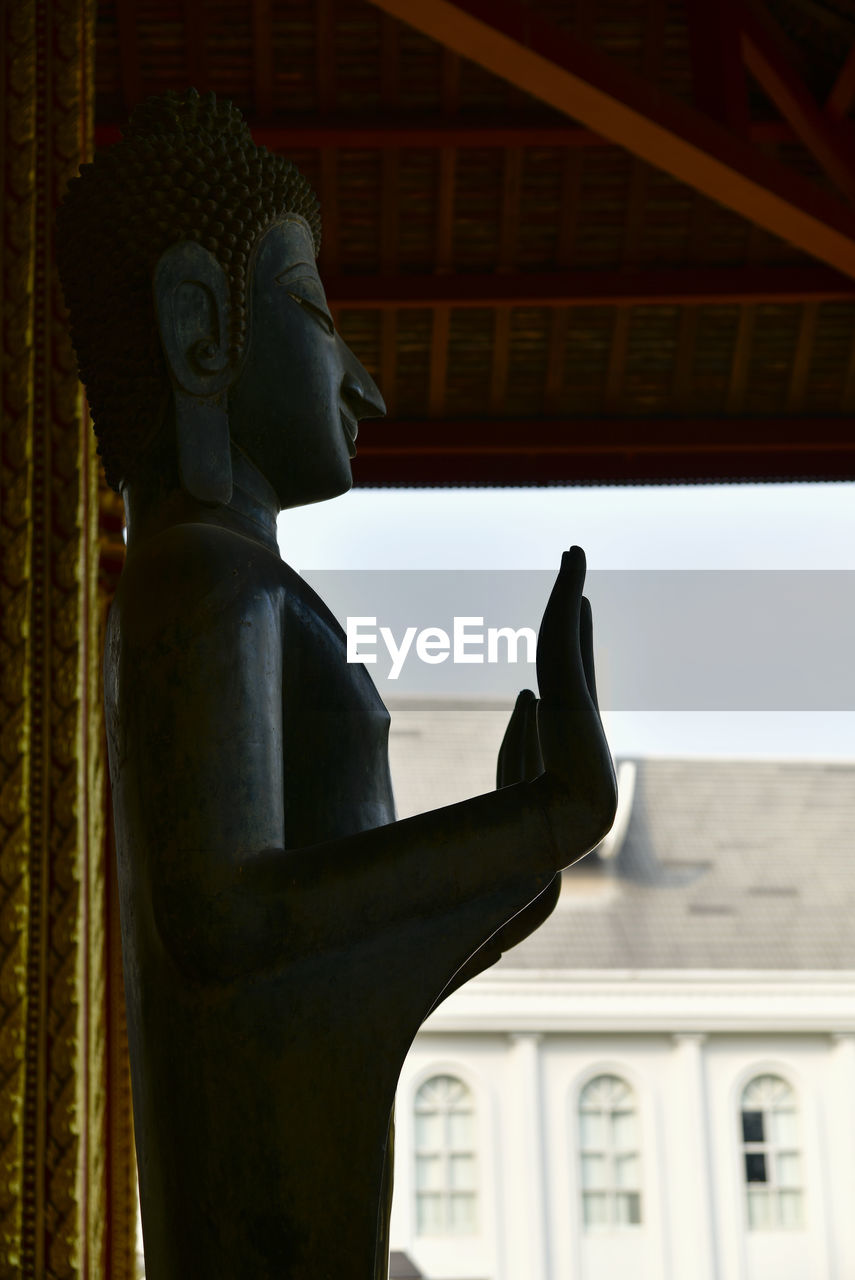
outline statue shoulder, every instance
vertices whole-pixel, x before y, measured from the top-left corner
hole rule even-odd
[[[266,612],[281,593],[283,578],[281,560],[261,544],[219,526],[199,523],[176,525],[130,551],[111,613],[111,628],[119,627],[123,633],[145,640],[172,628],[193,631],[212,624],[218,614]]]

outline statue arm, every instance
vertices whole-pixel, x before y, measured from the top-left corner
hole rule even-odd
[[[415,939],[421,936],[438,969],[433,997],[479,945],[550,885],[560,856],[535,788],[524,783],[451,806],[325,843],[296,849],[271,846],[232,854],[211,831],[200,854],[162,846],[151,890],[159,933],[173,956],[201,977],[226,978],[273,967],[313,953],[351,948],[363,941],[401,930]],[[597,838],[585,835],[585,848]]]
[[[553,884],[555,873],[596,844],[612,822],[611,762],[588,690],[574,689],[565,710],[576,718],[570,749],[552,744],[553,761],[572,771],[584,763],[583,778],[567,780],[553,767],[540,776],[450,807],[304,849],[287,847],[282,786],[281,623],[269,596],[263,593],[221,601],[215,590],[201,608],[185,604],[181,616],[195,619],[192,636],[172,623],[136,648],[134,665],[151,663],[150,671],[135,671],[133,733],[141,757],[136,768],[149,768],[149,802],[140,806],[154,918],[167,949],[202,977],[252,971],[402,927],[424,932],[427,947],[442,940],[442,986],[481,944]],[[562,616],[541,628],[547,643],[556,643],[568,609],[559,591]],[[564,698],[565,684],[544,672],[547,687]],[[591,751],[605,751],[606,777],[601,777]],[[581,586],[563,577],[575,597],[578,616]],[[579,653],[578,620],[571,642]],[[575,683],[584,678],[579,657]]]
[[[549,916],[557,904],[561,889],[561,873],[557,871],[545,889],[497,930],[457,971],[436,999],[433,1009],[465,983],[495,963],[507,952],[537,929]],[[543,773],[544,769],[537,727],[538,698],[526,688],[519,695],[502,741],[497,764],[497,788],[532,781]]]
[[[268,854],[252,868],[258,886],[266,882],[274,893],[281,892],[281,879],[291,877],[293,906],[305,914],[298,935],[308,931],[316,914],[332,911],[341,924],[343,942],[370,935],[406,922],[414,937],[423,934],[428,951],[437,950],[432,1005],[534,930],[552,911],[560,891],[559,871],[592,849],[612,826],[616,801],[614,770],[599,715],[594,671],[591,610],[582,593],[585,570],[584,554],[576,548],[566,553],[541,626],[538,644],[539,701],[527,690],[520,696],[500,753],[496,792],[327,845],[290,854],[291,863]]]

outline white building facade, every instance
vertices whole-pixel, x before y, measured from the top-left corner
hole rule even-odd
[[[489,971],[451,996],[424,1025],[401,1074],[397,1105],[392,1250],[429,1280],[855,1280],[855,766],[715,761],[644,761],[637,764],[632,807],[619,818],[620,838],[565,874],[560,904],[545,925]],[[468,721],[416,705],[396,708],[395,721],[405,739],[394,774],[403,814],[425,805],[433,761],[437,805],[474,791],[473,762],[491,724],[489,707]]]
[[[430,1018],[406,1063],[398,1094],[392,1242],[431,1280],[720,1280],[851,1280],[855,1275],[855,974],[610,972],[573,974],[496,970],[456,993]],[[426,1083],[458,1082],[470,1118],[458,1125],[420,1122],[419,1099]],[[472,1206],[456,1215],[449,1202],[462,1190]],[[445,1201],[438,1212],[420,1205],[426,1194]]]

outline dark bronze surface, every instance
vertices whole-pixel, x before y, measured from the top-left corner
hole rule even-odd
[[[258,233],[248,267],[247,329],[238,348],[229,342],[231,289],[216,249],[186,238],[166,246],[151,274],[156,325],[169,389],[164,417],[123,488],[128,518],[128,557],[109,622],[104,672],[117,842],[137,1147],[148,1280],[264,1278],[384,1280],[387,1272],[391,1118],[398,1072],[414,1035],[432,1006],[541,923],[558,899],[557,872],[596,844],[613,821],[615,784],[594,691],[589,609],[581,597],[585,559],[577,548],[565,556],[538,638],[540,700],[521,694],[502,746],[496,792],[396,823],[387,759],[388,714],[364,667],[346,663],[344,634],[323,603],[278,556],[275,525],[277,510],[335,496],[349,489],[357,421],[384,412],[377,387],[334,330],[316,268],[313,232],[300,213],[284,211]]]

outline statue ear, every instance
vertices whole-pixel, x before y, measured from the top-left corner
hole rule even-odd
[[[183,241],[170,246],[159,259],[154,276],[154,303],[161,342],[173,387],[179,471],[184,488],[201,502],[228,503],[232,492],[230,437],[226,395],[232,376],[229,354],[229,291],[225,273],[216,258],[195,241]]]

